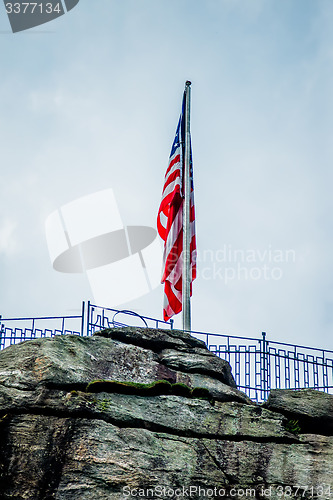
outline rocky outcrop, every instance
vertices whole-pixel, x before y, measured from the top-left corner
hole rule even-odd
[[[230,365],[222,359],[216,356],[208,350],[204,342],[188,334],[178,330],[166,330],[139,328],[130,328],[107,329],[96,333],[95,335],[129,343],[142,348],[150,350],[157,354],[157,358],[160,363],[172,369],[189,373],[197,373],[210,376],[232,387],[237,387],[231,372]],[[174,375],[170,375],[170,378],[174,379]]]
[[[289,419],[293,419],[297,420],[302,431],[321,434],[333,435],[333,396],[329,394],[311,389],[301,389],[297,391],[293,390],[272,390],[269,395],[268,399],[264,406],[268,409],[286,415]]]
[[[332,396],[314,391],[273,391],[265,405],[256,405],[244,394],[236,389],[229,365],[209,352],[202,342],[182,332],[131,328],[106,330],[92,337],[60,336],[49,339],[38,339],[7,348],[0,353],[0,499],[87,499],[94,500],[135,498],[272,498],[331,498],[333,486],[329,489],[333,476]]]

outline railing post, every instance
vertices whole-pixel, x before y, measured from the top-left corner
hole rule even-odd
[[[103,307],[102,312],[102,329],[106,328],[105,327],[105,320],[106,316],[105,314],[105,310]]]
[[[5,333],[4,329],[4,325],[1,323],[2,315],[0,315],[0,350],[1,350],[3,346],[4,348],[5,340],[5,336],[2,335]]]
[[[325,353],[323,349],[322,354],[322,378],[323,384],[322,384],[324,392],[328,392],[328,384],[329,386],[328,379],[328,374],[327,365],[325,361]]]
[[[88,301],[87,306],[87,323],[86,327],[87,331],[87,336],[89,336],[90,320],[90,311],[91,305],[90,301]]]
[[[84,328],[85,312],[85,301],[82,301],[81,319],[81,336],[84,336]]]
[[[268,364],[267,353],[268,355],[267,349],[266,332],[262,332],[262,345],[261,368],[261,384],[263,388],[263,393],[265,401],[267,397],[268,387]]]

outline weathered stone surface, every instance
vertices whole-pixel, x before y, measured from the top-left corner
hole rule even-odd
[[[29,389],[40,383],[64,386],[65,385],[86,384],[92,380],[100,378],[138,381],[145,382],[156,380],[159,370],[159,365],[157,355],[151,351],[127,344],[111,341],[107,339],[98,337],[81,337],[73,335],[43,339],[38,339],[9,347],[0,353],[0,383],[24,389]]]
[[[218,357],[211,352],[193,348],[185,352],[177,351],[173,349],[165,349],[159,353],[159,361],[168,367],[173,369],[190,373],[199,373],[211,376],[220,380],[230,386],[236,388],[236,385],[230,371],[229,366],[224,360]]]
[[[156,432],[141,428],[120,427],[101,420],[40,415],[16,415],[2,424],[1,431],[7,438],[0,441],[0,487],[3,499],[15,498],[37,500],[52,498],[68,500],[89,498],[95,500],[129,498],[129,491],[133,490],[132,495],[147,498],[186,498],[186,493],[195,499],[214,498],[214,494],[208,495],[208,489],[216,489],[215,498],[270,498],[276,500],[284,496],[280,493],[286,491],[286,498],[314,498],[317,489],[323,486],[327,488],[333,474],[333,437],[309,436],[307,441],[298,444],[225,439],[192,438]],[[306,494],[301,489],[296,496],[296,489],[300,484],[307,487]],[[264,489],[270,493],[265,495],[260,493]],[[331,497],[320,495],[326,499]]]
[[[266,407],[255,405],[239,391],[223,383],[220,378],[224,368],[203,346],[186,337],[178,336],[174,345],[168,335],[160,334],[156,343],[152,331],[146,331],[142,345],[138,337],[138,329],[133,329],[125,340],[100,336],[85,338],[72,336],[37,340],[10,347],[0,353],[0,499],[63,500],[122,500],[139,497],[143,498],[242,499],[320,498],[327,500],[333,496],[333,437],[331,433],[332,397],[316,391],[273,391]],[[97,379],[111,379],[120,381],[148,383],[161,379],[209,388],[215,398],[208,400],[173,395],[143,396],[132,384],[131,394],[108,392],[85,392],[87,383]],[[299,418],[302,434],[290,432],[289,418]],[[302,424],[318,422],[315,434]],[[152,341],[154,348],[147,347]]]
[[[206,349],[200,349],[203,353],[201,364],[209,366],[206,370],[209,374],[195,373],[195,366],[189,367],[190,372],[182,371],[168,367],[160,359],[160,355],[152,350],[128,343],[134,330],[130,328],[131,332],[129,339],[125,342],[99,336],[89,337],[80,337],[75,335],[63,336],[57,336],[53,338],[38,339],[9,347],[0,353],[0,384],[24,390],[32,389],[39,384],[62,387],[69,386],[73,388],[83,387],[93,380],[103,379],[149,383],[162,379],[167,380],[173,383],[178,382],[184,383],[193,388],[198,386],[207,388],[211,391],[215,398],[221,401],[238,401],[251,404],[249,398],[243,393],[221,381],[225,379],[235,386],[228,363],[222,360],[212,361],[215,356]],[[180,339],[182,349],[181,356],[191,357],[185,350],[185,342]],[[193,344],[202,342],[194,338]],[[177,357],[177,353],[174,349],[174,356]],[[182,367],[186,370],[186,362]]]
[[[207,436],[219,438],[227,436],[237,436],[250,437],[290,439],[294,441],[298,441],[297,437],[286,431],[283,424],[285,420],[281,416],[262,408],[234,402],[226,403],[215,402],[213,405],[207,401],[174,396],[138,397],[131,395],[101,393],[92,395],[74,395],[67,404],[67,408],[81,404],[80,396],[85,404],[89,404],[94,413],[99,412],[104,420],[121,425],[135,425],[162,432],[168,432],[172,434],[190,436]]]
[[[166,432],[182,436],[207,436],[219,438],[227,436],[240,436],[244,438],[271,438],[298,441],[298,437],[286,431],[284,424],[286,420],[283,416],[254,405],[246,405],[236,402],[211,402],[197,398],[188,398],[176,396],[164,396],[144,397],[135,395],[100,393],[89,393],[78,391],[65,392],[40,386],[34,391],[21,391],[14,389],[0,387],[0,406],[3,412],[7,413],[24,411],[33,414],[56,413],[60,415],[83,416],[87,418],[98,418],[122,427],[140,427],[161,432]]]
[[[253,404],[253,402],[242,392],[234,388],[227,385],[212,377],[205,375],[190,373],[178,372],[177,370],[175,379],[170,381],[178,383],[183,383],[187,385],[192,388],[196,387],[200,387],[207,388],[217,401],[236,401],[241,402],[245,404]]]
[[[168,330],[147,328],[131,327],[124,327],[122,328],[115,328],[107,329],[95,332],[94,336],[99,336],[109,338],[134,345],[147,348],[157,352],[169,348],[181,350],[195,347],[200,349],[207,350],[206,346],[204,342],[192,336],[188,333],[180,330]]]
[[[269,409],[286,415],[291,418],[300,419],[300,424],[303,429],[307,431],[320,433],[325,432],[325,434],[333,435],[333,395],[311,389],[302,389],[297,391],[293,390],[272,390],[267,401],[264,406]]]
[[[238,442],[231,440],[220,441],[216,440],[203,440],[217,466],[226,473],[230,485],[243,490],[255,488],[256,496],[252,493],[246,496],[254,498],[270,498],[275,500],[283,498],[305,498],[309,499],[321,497],[327,500],[332,496],[332,485],[331,480],[333,469],[333,438],[314,435],[306,435],[300,444],[294,443],[289,444],[270,441],[261,443],[246,440]],[[236,495],[236,499],[247,498],[243,491],[241,495]],[[266,490],[266,494],[262,494],[263,490]]]
[[[236,384],[232,375],[229,363],[210,352],[203,341],[199,340],[187,333],[179,330],[166,330],[126,327],[123,328],[109,329],[97,332],[93,335],[114,339],[125,343],[129,343],[152,350],[159,354],[158,358],[161,363],[173,369],[180,371],[199,373],[212,376],[217,379],[230,386],[236,388]]]

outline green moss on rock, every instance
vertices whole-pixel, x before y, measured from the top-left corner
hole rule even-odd
[[[200,387],[191,388],[185,384],[181,383],[172,384],[165,380],[161,380],[148,384],[110,380],[94,380],[87,385],[86,390],[87,393],[101,393],[99,392],[115,393],[144,396],[173,395],[190,398],[198,398],[212,401],[212,395],[208,389]]]
[[[152,396],[166,394],[170,394],[172,385],[167,380],[161,380],[148,384],[137,383],[131,382],[123,382],[112,380],[96,380],[88,384],[86,388],[86,392],[91,392],[96,393],[101,392],[116,393],[137,395],[148,396]]]
[[[172,384],[172,394],[175,395],[185,397],[191,397],[191,388],[185,384],[179,383],[174,383],[176,384]]]
[[[193,398],[197,398],[209,400],[212,400],[212,396],[209,390],[205,388],[200,387],[196,387],[192,389],[191,393],[191,397]]]

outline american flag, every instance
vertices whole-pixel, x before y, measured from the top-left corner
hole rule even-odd
[[[164,320],[166,321],[182,310],[182,285],[183,263],[183,215],[184,193],[183,183],[184,173],[185,120],[185,92],[182,107],[182,112],[177,127],[176,134],[171,151],[168,168],[166,172],[161,204],[160,204],[157,221],[158,232],[160,236],[164,241],[163,274],[161,282],[164,283],[164,303],[163,310]],[[196,276],[196,250],[195,227],[194,195],[193,186],[192,152],[190,152],[190,175],[191,181],[190,204],[190,255],[191,277],[191,296],[192,294],[192,282]]]

